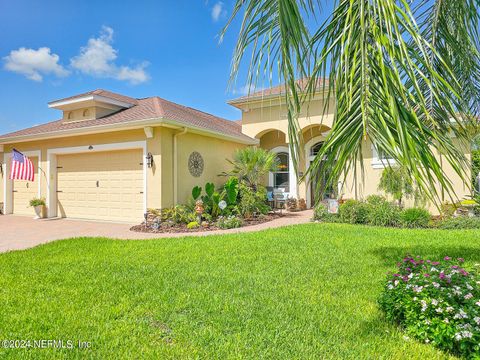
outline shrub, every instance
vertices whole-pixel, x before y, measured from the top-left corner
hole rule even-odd
[[[258,186],[256,191],[244,184],[242,182],[239,187],[239,191],[240,201],[238,205],[239,210],[241,215],[247,218],[258,215],[262,214],[266,214],[270,211],[270,207],[266,203],[267,198],[266,193],[266,187]]]
[[[328,208],[326,204],[322,203],[318,203],[315,207],[314,209],[314,213],[313,220],[323,221],[324,222],[339,222],[339,216],[336,214],[331,214],[328,212]]]
[[[440,209],[441,216],[444,218],[449,218],[453,216],[456,210],[456,208],[455,204],[452,204],[448,202],[445,202],[441,204]]]
[[[468,357],[480,357],[480,292],[477,283],[480,278],[475,272],[468,272],[462,268],[463,258],[453,262],[448,256],[442,262],[438,262],[407,256],[398,265],[397,273],[388,276],[384,289],[379,299],[380,306],[385,313],[388,320],[395,321],[404,328],[408,335],[457,355]]]
[[[217,226],[222,229],[228,229],[241,227],[243,224],[243,220],[233,215],[231,215],[227,217],[220,216],[217,222]]]
[[[183,205],[177,205],[170,208],[162,209],[161,214],[162,212],[162,221],[171,221],[175,223],[182,223],[187,224],[193,222],[197,220],[196,214],[190,209]]]
[[[341,222],[352,224],[366,224],[367,220],[369,209],[366,203],[360,201],[354,200],[348,200],[339,207],[339,217]]]
[[[400,218],[402,226],[409,228],[424,228],[428,227],[431,217],[430,213],[426,209],[420,208],[409,208],[403,210],[400,214]]]
[[[197,221],[192,221],[187,224],[187,229],[195,229],[201,226],[200,225]]]
[[[366,202],[371,205],[376,205],[381,204],[387,202],[387,200],[384,196],[373,194],[374,195],[370,195],[366,198]]]
[[[458,217],[454,217],[445,219],[439,222],[438,227],[442,229],[480,229],[480,218],[475,217],[461,216]]]
[[[44,198],[34,198],[29,201],[29,203],[30,207],[43,206],[47,205]]]
[[[400,208],[396,205],[385,201],[374,204],[369,204],[367,214],[367,222],[369,225],[380,226],[398,226],[400,223]]]

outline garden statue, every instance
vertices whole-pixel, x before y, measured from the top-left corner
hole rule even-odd
[[[197,215],[198,222],[200,225],[201,221],[202,215],[204,211],[204,205],[202,200],[197,200],[195,203],[195,212]]]

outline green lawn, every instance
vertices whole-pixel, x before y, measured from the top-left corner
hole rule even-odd
[[[468,266],[480,261],[480,231],[399,230],[332,224],[309,224],[249,234],[139,241],[119,241],[89,238],[60,241],[25,251],[19,251],[0,255],[0,339],[54,339],[92,341],[91,350],[13,349],[0,349],[0,358],[122,358],[267,358],[271,359],[356,358],[444,358],[448,356],[427,345],[403,338],[403,334],[393,325],[386,323],[375,302],[387,272],[394,269],[395,262],[407,252],[437,259],[446,255],[465,258]]]

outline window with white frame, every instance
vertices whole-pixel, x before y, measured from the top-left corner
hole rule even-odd
[[[384,151],[383,149],[378,149],[373,146],[372,147],[372,166],[375,168],[382,168],[386,166],[395,164],[395,159]]]

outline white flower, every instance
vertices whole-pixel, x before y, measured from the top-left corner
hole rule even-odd
[[[439,313],[443,313],[443,309],[441,308],[436,308],[436,312]]]
[[[480,301],[477,301],[475,304],[478,306],[480,306]]]
[[[432,266],[431,269],[432,272],[438,272],[438,268],[437,270],[436,268]]]
[[[480,317],[474,317],[474,321],[478,324],[476,325],[480,325]]]
[[[461,295],[461,291],[457,288],[455,288],[454,290],[453,288],[453,293],[456,295]]]
[[[466,286],[468,290],[473,290],[473,287],[469,284],[466,285]]]
[[[462,337],[461,333],[456,333],[455,336],[455,340],[459,341],[463,338]]]
[[[399,280],[395,280],[394,283],[395,287],[396,286],[399,284]]]
[[[473,294],[469,293],[465,295],[464,298],[465,299],[467,300],[473,298]]]
[[[428,306],[425,300],[421,300],[420,302],[421,302],[422,307],[421,311],[424,312],[425,312]]]
[[[388,284],[387,288],[390,290],[391,290],[395,287],[391,284]]]
[[[436,282],[434,282],[432,283],[435,288],[439,288],[440,286],[440,284]]]
[[[454,319],[468,318],[468,316],[461,308],[459,312],[460,313],[458,313],[454,315]]]
[[[428,319],[426,319],[425,322],[425,324],[430,325],[431,323],[432,322]]]
[[[408,336],[404,335],[403,338],[405,341],[409,341],[410,339]]]
[[[463,331],[462,333],[462,337],[465,338],[472,338],[473,335],[472,332],[468,331]]]
[[[431,304],[435,306],[438,305],[438,301],[435,299],[433,299],[431,303],[433,303]]]
[[[455,309],[451,306],[448,306],[446,309],[447,312],[450,312],[454,310]]]
[[[449,319],[447,318],[446,317],[443,321],[446,323],[449,323]]]
[[[414,297],[413,300],[416,301],[419,299],[416,297]]]
[[[423,288],[423,286],[413,286],[413,291],[418,293],[422,292]]]

